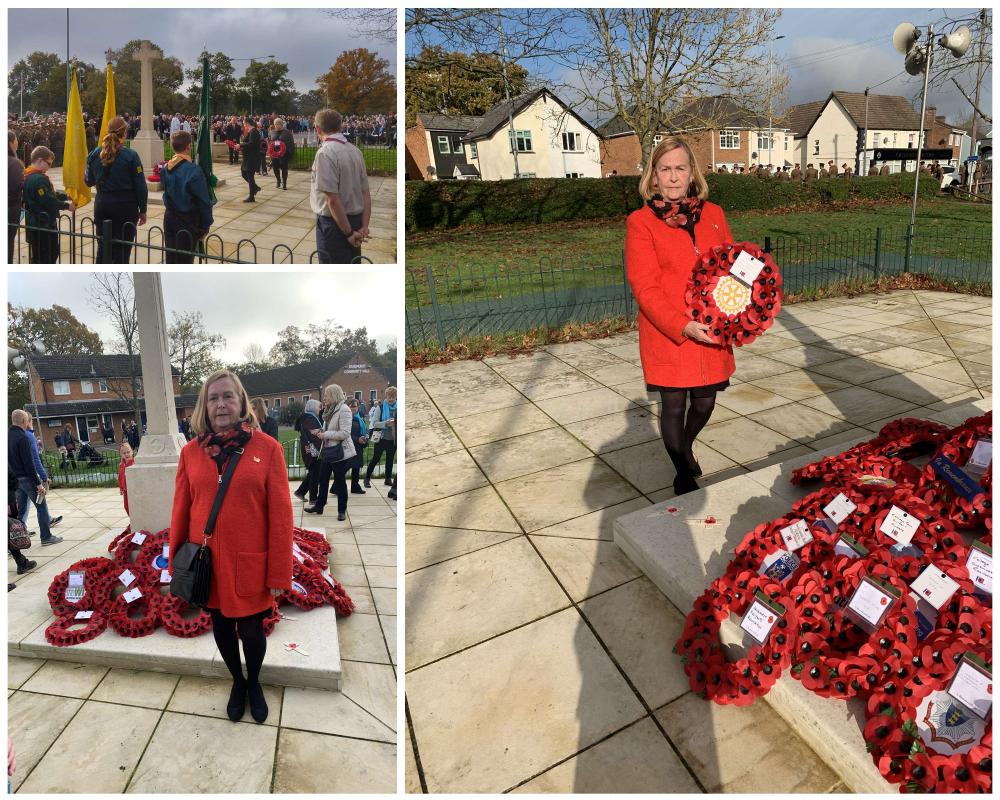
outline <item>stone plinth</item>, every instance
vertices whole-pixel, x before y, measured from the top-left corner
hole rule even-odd
[[[788,511],[792,502],[815,489],[792,486],[788,480],[792,469],[851,447],[854,442],[845,442],[829,449],[708,486],[703,489],[618,518],[614,524],[614,541],[682,613],[687,613],[709,583],[724,572],[734,548],[748,530]],[[815,696],[789,675],[784,675],[764,698],[813,749],[854,793],[894,793],[898,790],[883,779],[866,751],[863,738],[864,706],[859,700],[848,702]],[[733,659],[741,657],[743,639],[736,620],[732,619],[723,624],[720,635]],[[703,519],[714,516],[717,523],[708,526]],[[674,514],[666,508],[677,508]]]
[[[144,131],[140,130],[130,144],[130,148],[140,156],[144,170],[147,175],[152,173],[154,165],[165,160],[164,143],[153,131]]]
[[[68,647],[54,647],[45,640],[44,631],[54,619],[47,602],[46,588],[56,574],[69,566],[69,559],[60,559],[65,562],[47,567],[31,580],[19,584],[17,590],[9,594],[8,654],[130,669],[225,678],[229,673],[218,652],[211,631],[194,638],[173,637],[160,628],[149,636],[132,639],[120,636],[110,628],[91,641]],[[340,691],[342,683],[342,668],[335,608],[325,605],[307,612],[286,604],[280,611],[289,619],[282,619],[268,638],[268,650],[261,673],[261,682],[267,684]],[[114,533],[110,532],[95,543],[92,555],[107,555],[106,545]],[[299,643],[308,656],[285,650],[284,644],[291,641]]]

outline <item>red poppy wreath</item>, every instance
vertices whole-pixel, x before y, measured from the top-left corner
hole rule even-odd
[[[712,247],[696,264],[684,295],[690,319],[710,326],[710,334],[724,345],[740,346],[751,342],[769,328],[780,311],[783,295],[781,274],[771,255],[749,241]],[[749,272],[741,272],[742,278],[735,275],[747,260],[746,256],[763,263],[757,275],[751,278],[754,268]],[[742,254],[747,255],[736,265]]]

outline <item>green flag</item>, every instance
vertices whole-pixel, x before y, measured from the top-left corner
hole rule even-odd
[[[209,194],[214,205],[217,201],[214,189],[218,179],[213,175],[209,78],[209,60],[206,52],[202,59],[202,81],[201,98],[197,139],[195,145],[195,161],[202,170],[206,178]]]

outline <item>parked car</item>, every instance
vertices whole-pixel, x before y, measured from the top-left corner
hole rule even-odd
[[[959,174],[955,166],[942,166],[943,173],[940,186],[941,191],[947,192],[951,192],[952,188],[960,184]]]

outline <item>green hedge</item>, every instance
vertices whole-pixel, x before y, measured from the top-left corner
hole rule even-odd
[[[528,179],[497,181],[411,181],[406,183],[406,231],[411,232],[479,225],[532,224],[624,216],[641,206],[637,176],[617,176],[612,178],[588,179]],[[711,200],[730,212],[777,209],[809,204],[863,200],[902,200],[913,196],[913,173],[879,177],[817,180],[806,184],[744,176],[712,174],[708,178]],[[920,181],[920,196],[927,198],[937,196],[939,182],[926,175]]]

